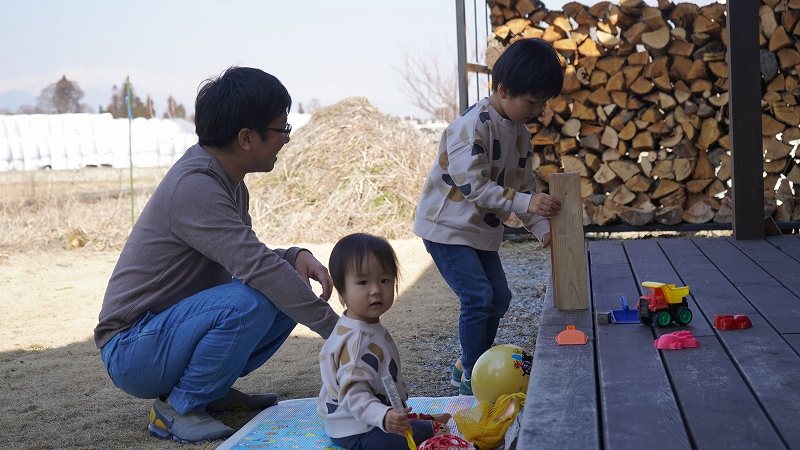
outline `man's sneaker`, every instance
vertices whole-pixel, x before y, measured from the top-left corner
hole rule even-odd
[[[177,442],[184,443],[201,444],[206,441],[210,441],[227,438],[234,434],[234,430],[218,421],[205,412],[190,412],[184,415],[179,414],[169,403],[156,399],[150,413],[150,421],[147,429],[151,434],[161,439],[171,439]]]
[[[462,364],[459,359],[453,366],[452,370],[452,374],[450,384],[456,387],[460,387],[461,382],[463,374],[463,368]]]
[[[277,395],[273,393],[261,394],[254,394],[252,395],[244,393],[235,389],[231,388],[226,395],[219,399],[211,402],[207,406],[207,410],[215,412],[232,411],[251,411],[262,410],[274,405],[277,403]]]
[[[459,394],[465,396],[473,396],[473,394],[471,386],[471,379],[465,379],[460,382],[459,389]]]

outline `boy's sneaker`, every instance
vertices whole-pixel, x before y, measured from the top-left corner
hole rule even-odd
[[[468,396],[473,396],[472,388],[471,387],[471,379],[465,379],[460,382],[459,389],[459,395]]]
[[[148,425],[148,431],[153,435],[161,439],[171,439],[177,442],[184,443],[201,444],[206,441],[210,441],[227,438],[234,434],[234,430],[218,421],[205,412],[190,412],[184,415],[179,414],[169,403],[156,399],[150,413],[150,421]]]
[[[463,375],[463,367],[460,360],[453,364],[452,373],[450,384],[456,387],[460,387],[461,382]]]
[[[277,403],[277,395],[273,393],[261,394],[247,394],[232,388],[231,388],[226,395],[219,399],[211,402],[207,406],[207,411],[215,412],[234,411],[253,411],[262,410],[274,405]]]

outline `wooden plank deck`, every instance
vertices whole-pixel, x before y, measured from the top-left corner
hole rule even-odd
[[[578,311],[556,311],[549,288],[545,301],[517,449],[746,449],[800,449],[800,258],[800,235],[786,235],[757,240],[736,240],[729,238],[711,238],[611,241],[591,241],[587,246],[590,310]],[[663,329],[639,324],[600,324],[596,314],[620,308],[620,296],[626,296],[632,309],[642,291],[642,281],[656,281],[690,286],[688,301],[695,318],[685,328],[674,325]],[[697,348],[680,350],[657,350],[653,344],[655,337],[680,330],[690,330],[701,346]],[[750,329],[724,331],[713,329],[714,315],[746,314],[754,325]],[[587,345],[558,346],[554,337],[570,324],[590,336]]]

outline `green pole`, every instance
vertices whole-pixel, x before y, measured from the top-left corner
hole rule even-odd
[[[129,128],[129,172],[130,188],[131,210],[131,225],[134,226],[135,222],[135,216],[134,212],[135,208],[133,173],[132,144],[132,120],[130,108],[130,88],[129,75],[126,78],[126,107],[128,116]]]

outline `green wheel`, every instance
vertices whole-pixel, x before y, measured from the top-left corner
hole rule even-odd
[[[693,315],[690,309],[683,307],[678,309],[676,316],[676,322],[681,325],[686,325],[690,323],[693,317]]]
[[[656,325],[660,327],[666,327],[672,322],[672,318],[668,310],[661,310],[654,314],[653,320]]]

